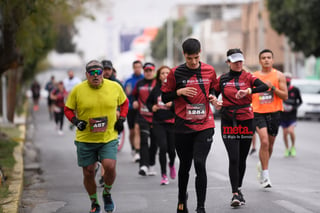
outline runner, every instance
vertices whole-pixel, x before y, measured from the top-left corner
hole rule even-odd
[[[64,115],[65,98],[67,97],[67,93],[65,89],[62,81],[60,81],[59,83],[58,81],[58,86],[55,90],[54,88],[49,95],[50,95],[50,99],[52,100],[53,104],[53,109],[56,126],[56,128],[58,132],[59,135],[63,135],[63,131]]]
[[[184,41],[182,45],[184,57],[186,62],[172,69],[168,75],[167,79],[162,86],[162,99],[165,104],[174,100],[175,112],[175,141],[176,149],[180,162],[178,177],[178,199],[177,212],[188,213],[187,202],[188,195],[187,189],[189,178],[189,173],[193,159],[196,174],[195,185],[197,197],[197,213],[205,213],[205,204],[207,185],[206,162],[213,140],[214,128],[215,127],[213,115],[210,107],[208,98],[209,94],[214,92],[213,87],[217,82],[215,71],[213,67],[200,61],[200,56],[201,46],[198,40],[190,38]]]
[[[287,100],[288,94],[285,77],[281,72],[273,68],[273,54],[271,50],[266,49],[259,52],[259,61],[262,68],[260,71],[256,71],[253,75],[261,80],[268,85],[269,89],[268,91],[263,93],[253,94],[252,104],[253,108],[254,116],[254,121],[256,126],[256,130],[259,136],[260,140],[260,145],[259,156],[260,160],[257,165],[258,173],[258,179],[260,183],[263,188],[268,188],[272,186],[269,175],[269,161],[271,157],[275,140],[278,133],[279,126],[280,122],[280,111],[284,111],[283,110],[282,100]]]
[[[219,83],[215,85],[215,91],[222,94],[222,102],[218,101],[216,97],[210,95],[209,98],[217,110],[221,110],[221,134],[228,154],[229,162],[229,174],[232,192],[231,206],[236,207],[245,204],[245,200],[243,195],[241,189],[246,168],[246,161],[250,147],[254,130],[253,119],[253,114],[251,105],[253,93],[262,92],[268,90],[268,86],[248,72],[243,69],[244,58],[241,49],[229,49],[227,52],[227,63],[230,69],[228,73],[221,75],[218,79]]]
[[[149,110],[153,112],[153,121],[152,121],[154,137],[158,146],[160,150],[159,155],[159,159],[161,170],[161,180],[160,184],[165,185],[169,184],[167,173],[167,152],[169,157],[169,161],[170,175],[171,179],[175,179],[176,175],[175,165],[174,164],[176,155],[175,151],[174,138],[174,106],[172,101],[165,104],[162,102],[161,97],[162,93],[160,89],[163,83],[170,71],[170,68],[167,66],[161,66],[157,71],[156,77],[157,83],[153,90],[151,92],[147,100],[147,106]]]
[[[51,76],[50,81],[46,83],[45,89],[47,90],[48,94],[47,100],[48,108],[49,115],[49,119],[52,120],[53,116],[53,99],[52,101],[50,95],[51,91],[55,88],[55,77],[53,76]]]
[[[115,78],[114,73],[113,75],[113,70],[114,70],[112,62],[109,60],[102,60],[101,63],[103,66],[103,77],[106,79],[117,82],[123,89],[123,86],[119,80]],[[99,180],[99,183],[102,188],[104,184],[104,169],[101,165],[101,176]],[[120,110],[118,106],[116,113],[117,113],[117,119],[120,115]],[[100,166],[99,162],[97,162],[96,169],[95,169],[97,172]]]
[[[99,61],[93,60],[86,64],[86,74],[87,80],[76,86],[71,92],[67,100],[65,108],[65,115],[77,128],[75,142],[77,149],[78,164],[83,170],[83,174],[84,178],[83,182],[91,201],[91,212],[100,212],[100,207],[97,195],[97,188],[95,180],[95,164],[99,159],[105,171],[104,178],[104,188],[102,196],[104,203],[104,210],[109,213],[114,212],[115,206],[111,196],[111,189],[116,177],[116,161],[118,138],[118,133],[122,131],[128,108],[128,101],[123,90],[118,83],[106,80],[102,77],[103,67]],[[120,104],[120,116],[117,120],[116,113],[116,109]]]
[[[103,77],[106,79],[108,79],[116,82],[123,87],[122,83],[116,78],[114,74],[114,70],[115,70],[111,61],[109,60],[102,60],[101,62],[102,64],[104,69],[103,70]]]
[[[37,80],[35,80],[32,84],[30,90],[31,88],[33,103],[33,109],[34,111],[38,111],[39,109],[39,105],[40,93],[41,87]]]
[[[140,151],[139,174],[143,176],[150,175],[157,175],[154,167],[155,163],[155,157],[157,149],[157,146],[154,139],[152,129],[152,120],[153,112],[149,111],[146,105],[147,98],[150,94],[151,90],[155,87],[156,81],[154,78],[154,73],[155,65],[152,63],[146,62],[143,67],[144,71],[144,79],[138,81],[132,93],[134,99],[133,104],[133,108],[138,110],[138,113],[136,122],[138,123],[140,131]],[[150,146],[149,143],[149,137],[150,139]]]
[[[68,72],[68,78],[65,78],[63,81],[64,86],[68,94],[70,93],[74,86],[80,83],[81,83],[81,79],[77,77],[74,76],[74,74],[73,70],[70,69]],[[72,123],[69,126],[70,130],[73,130],[74,126]]]
[[[281,125],[283,129],[283,137],[285,145],[286,150],[285,151],[285,157],[291,156],[295,157],[296,155],[295,140],[295,134],[294,130],[297,123],[297,111],[298,107],[302,104],[302,99],[301,97],[299,88],[292,86],[291,83],[292,75],[289,73],[285,73],[288,91],[288,99],[283,102],[284,107],[284,111],[282,112],[281,113]],[[289,147],[288,134],[290,136],[291,142],[291,146],[289,150]]]
[[[133,162],[139,162],[140,158],[140,133],[139,126],[136,122],[137,112],[138,111],[132,107],[133,99],[132,92],[137,82],[138,81],[144,78],[143,74],[141,73],[142,71],[142,62],[138,60],[137,60],[133,62],[133,72],[134,72],[130,78],[125,81],[124,86],[126,94],[129,100],[129,109],[128,113],[127,120],[129,131],[129,138],[131,146],[132,152]]]
[[[69,70],[68,73],[68,78],[65,78],[63,81],[64,86],[68,94],[70,93],[74,86],[80,83],[81,83],[81,79],[75,76],[74,77],[74,73],[73,70]]]

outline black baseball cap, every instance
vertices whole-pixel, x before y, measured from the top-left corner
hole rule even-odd
[[[102,60],[102,62],[101,62],[103,66],[103,68],[106,68],[113,69],[113,65],[111,61],[109,60]]]

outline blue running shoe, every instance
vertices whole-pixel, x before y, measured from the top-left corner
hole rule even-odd
[[[103,194],[104,208],[107,213],[113,213],[115,209],[115,206],[113,201],[111,197],[111,194],[105,194],[104,196]]]
[[[88,213],[101,213],[100,205],[95,203],[92,203],[90,212]]]

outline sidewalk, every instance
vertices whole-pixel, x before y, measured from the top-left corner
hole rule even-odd
[[[3,124],[2,122],[2,118],[0,118],[0,125],[3,126],[14,126],[12,125],[18,126],[21,133],[19,138],[15,138],[18,143],[14,150],[13,156],[14,156],[16,162],[13,169],[12,175],[8,181],[9,187],[9,197],[4,200],[2,205],[3,211],[5,213],[18,213],[19,206],[23,189],[23,178],[24,172],[23,174],[24,169],[23,162],[23,150],[25,138],[26,130],[26,118],[25,116],[21,116],[19,117],[15,117],[14,122],[15,120],[14,124]]]

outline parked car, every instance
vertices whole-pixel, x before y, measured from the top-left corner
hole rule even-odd
[[[297,116],[300,119],[320,119],[320,80],[297,79],[296,79],[292,79],[291,84],[294,86],[298,87],[300,90],[303,103],[302,104],[298,109]]]

